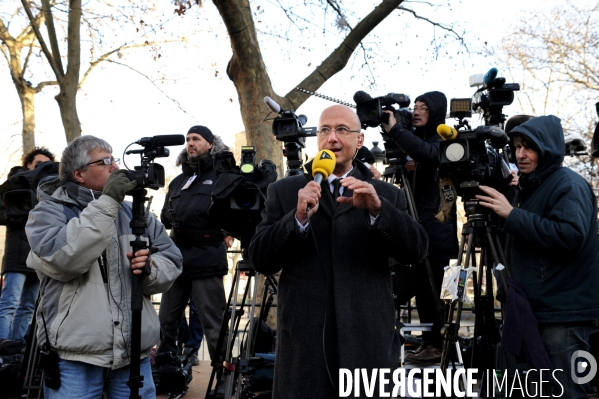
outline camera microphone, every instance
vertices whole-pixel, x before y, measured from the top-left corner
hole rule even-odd
[[[276,113],[280,113],[282,109],[279,104],[269,97],[267,96],[265,96],[263,101],[271,110],[271,111]]]
[[[134,143],[146,147],[150,146],[153,147],[159,147],[179,145],[185,144],[185,136],[181,134],[175,134],[171,135],[158,135],[151,137],[144,137]]]
[[[332,173],[335,167],[336,163],[336,158],[335,154],[331,151],[325,149],[318,152],[315,157],[312,166],[312,176],[314,177],[314,181],[319,184],[324,180],[328,178]],[[308,205],[306,211],[307,214],[312,206]]]
[[[373,99],[369,94],[363,91],[356,91],[353,97],[354,102],[357,104],[364,102],[369,101]]]
[[[497,68],[492,68],[484,75],[483,79],[483,83],[488,86],[489,85],[496,79],[498,72]]]
[[[437,128],[437,132],[443,139],[444,140],[452,140],[456,138],[458,134],[457,130],[454,128],[448,125],[444,124],[440,124]]]

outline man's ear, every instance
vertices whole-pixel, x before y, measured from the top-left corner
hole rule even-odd
[[[364,133],[359,133],[358,138],[358,143],[357,148],[358,150],[363,146],[364,142]]]
[[[85,180],[81,172],[81,170],[77,169],[73,172],[73,176],[76,182],[80,184],[84,183]]]

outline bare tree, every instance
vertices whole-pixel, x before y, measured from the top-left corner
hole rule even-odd
[[[543,11],[530,15],[516,23],[507,35],[501,50],[505,56],[508,70],[513,80],[521,82],[521,91],[518,97],[521,112],[536,115],[554,114],[561,117],[566,136],[576,133],[584,137],[590,147],[590,142],[597,118],[594,107],[599,91],[599,2],[579,2],[568,1],[552,10]],[[595,185],[597,178],[597,166],[588,155],[566,159],[567,164]]]
[[[296,47],[293,37],[301,37],[303,48],[310,48],[312,44],[306,44],[305,32],[315,29],[314,19],[323,20],[322,31],[329,29],[336,30],[334,48],[325,57],[304,79],[298,79],[295,86],[311,91],[316,91],[329,79],[347,66],[349,60],[359,52],[362,56],[361,65],[369,70],[372,56],[363,40],[386,18],[395,11],[432,24],[446,35],[463,42],[462,36],[450,25],[440,24],[425,18],[412,8],[403,6],[404,0],[383,0],[366,15],[362,17],[356,17],[357,12],[345,9],[339,0],[321,0],[301,3],[295,2],[277,1],[276,5],[282,10],[289,23],[289,28],[286,32],[258,29],[255,22],[256,17],[259,23],[269,19],[264,16],[264,5],[258,0],[213,0],[226,27],[229,37],[233,54],[227,66],[227,75],[235,85],[238,96],[247,142],[257,147],[258,157],[273,160],[277,163],[278,169],[282,170],[282,161],[279,146],[271,133],[271,124],[263,123],[266,108],[262,101],[265,96],[270,96],[285,109],[294,111],[309,98],[311,94],[293,89],[282,95],[276,94],[260,46],[261,42],[266,36],[275,37],[287,43],[290,48]],[[190,3],[196,3],[202,6],[202,2],[175,1],[176,12],[181,15],[190,7]],[[309,8],[315,12],[309,17],[305,16]],[[321,41],[319,45],[327,45]],[[351,21],[356,21],[355,27]]]

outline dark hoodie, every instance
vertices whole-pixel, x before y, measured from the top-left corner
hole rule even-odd
[[[211,203],[212,188],[216,180],[216,173],[213,167],[213,159],[217,154],[228,150],[219,136],[215,136],[209,156],[198,158],[198,162],[193,164],[188,161],[186,149],[182,150],[177,160],[177,165],[181,165],[183,172],[171,181],[161,214],[161,220],[167,229],[171,229],[170,236],[180,249],[183,256],[183,271],[180,278],[189,279],[205,278],[225,275],[228,270],[226,255],[226,247],[223,240],[224,236],[219,228],[210,222],[208,213]],[[182,187],[196,174],[195,178],[187,188]]]
[[[506,244],[506,260],[513,276],[522,286],[530,301],[531,307],[539,322],[561,322],[593,320],[599,317],[599,253],[597,247],[597,205],[596,198],[589,185],[581,176],[569,169],[561,166],[564,158],[565,144],[560,119],[554,116],[544,116],[535,118],[515,128],[510,133],[511,143],[516,133],[524,135],[532,140],[539,154],[538,166],[531,174],[520,176],[520,189],[514,200],[514,207],[505,222],[505,230],[508,234]]]
[[[413,171],[409,173],[409,180],[412,185],[413,193],[420,220],[429,237],[429,257],[433,259],[447,259],[456,258],[458,253],[457,224],[456,208],[454,205],[448,221],[444,224],[437,220],[435,216],[439,210],[440,202],[439,184],[436,176],[436,172],[439,162],[439,144],[442,140],[436,130],[438,125],[444,123],[447,110],[447,101],[444,94],[436,91],[423,94],[415,99],[425,103],[429,109],[429,116],[427,124],[421,128],[416,128],[415,132],[408,131],[402,128],[401,124],[396,124],[389,132],[390,137],[403,151],[416,161],[415,180]]]

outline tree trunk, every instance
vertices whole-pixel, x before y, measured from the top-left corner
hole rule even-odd
[[[35,148],[35,107],[34,98],[36,91],[28,86],[24,85],[18,90],[19,98],[21,102],[23,119],[22,128],[22,132],[23,154],[26,154]]]
[[[60,85],[61,89],[59,94],[55,98],[58,103],[62,120],[66,135],[67,143],[70,143],[72,140],[81,135],[81,125],[78,116],[76,106],[76,97],[78,86],[78,81],[69,81],[68,77],[65,76],[64,83]]]

